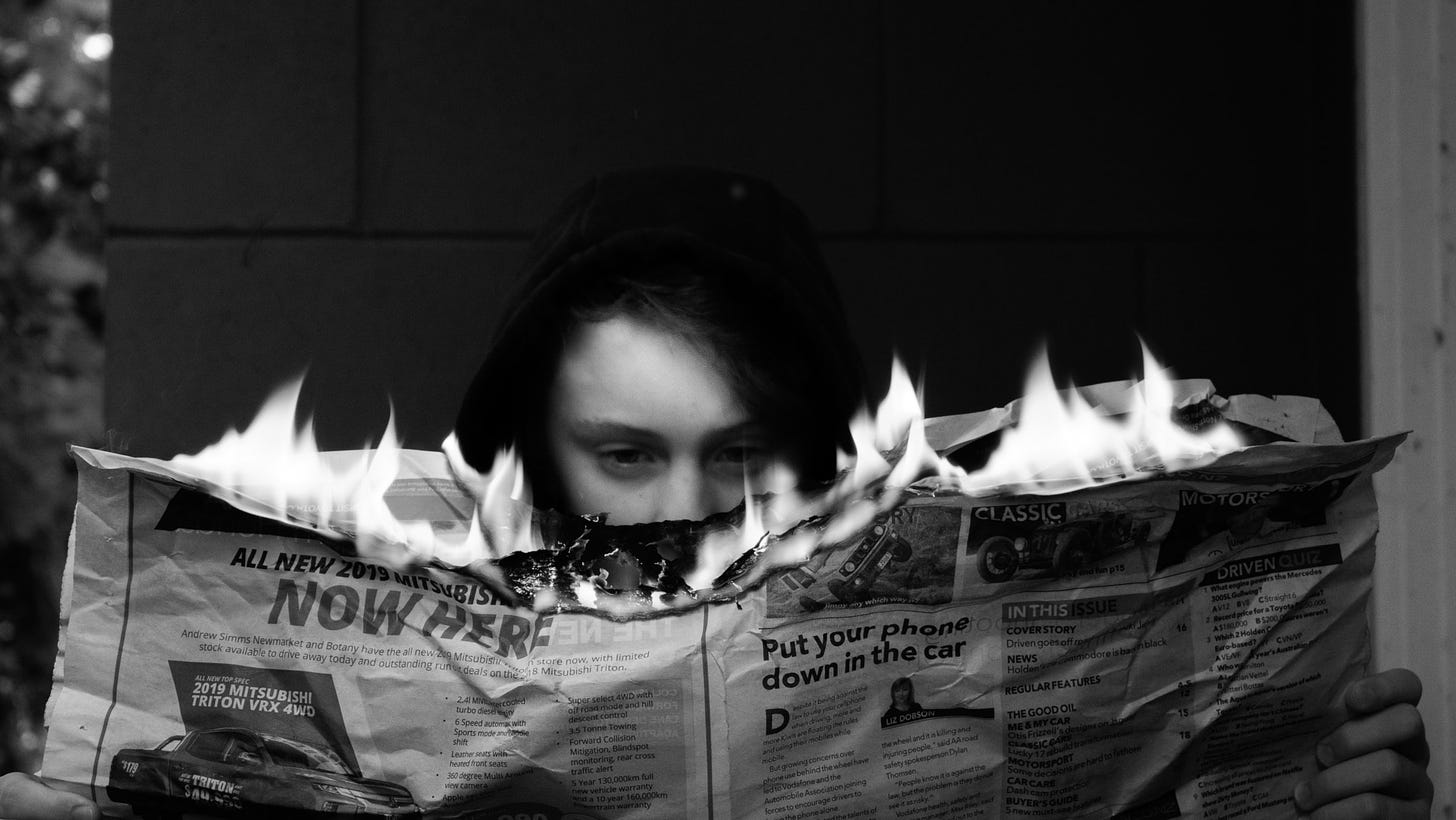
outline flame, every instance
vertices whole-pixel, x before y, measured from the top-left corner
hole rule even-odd
[[[863,409],[850,421],[850,432],[855,454],[840,453],[839,462],[841,469],[849,469],[851,486],[864,486],[892,472],[892,468],[901,469],[900,475],[917,470],[929,449],[924,440],[922,403],[898,357],[892,361],[890,384],[874,415]],[[906,459],[895,451],[909,454],[909,448],[915,448],[914,458]],[[899,463],[909,461],[905,468]],[[896,459],[892,466],[891,457]]]
[[[899,360],[893,362],[888,392],[873,414],[861,410],[850,429],[854,453],[839,453],[840,479],[827,489],[805,494],[792,470],[777,463],[746,484],[741,523],[711,531],[696,547],[696,565],[681,578],[691,594],[670,596],[660,590],[620,595],[608,587],[605,569],[566,584],[576,606],[613,615],[630,615],[734,597],[777,569],[804,563],[815,551],[851,541],[900,504],[906,492],[926,481],[967,495],[1053,493],[1191,467],[1241,446],[1232,431],[1222,423],[1195,434],[1174,423],[1174,383],[1144,347],[1144,380],[1130,385],[1119,417],[1095,408],[1075,389],[1058,392],[1044,351],[1030,370],[1024,398],[1000,411],[1016,418],[985,467],[970,474],[936,453],[927,439],[921,398]],[[404,570],[432,563],[469,571],[512,598],[510,585],[494,561],[507,555],[544,549],[522,464],[512,449],[502,450],[484,475],[466,462],[452,433],[440,446],[451,475],[474,501],[468,531],[438,530],[428,521],[400,520],[385,502],[387,491],[400,475],[402,454],[392,414],[377,448],[353,454],[320,453],[310,423],[294,428],[301,377],[276,390],[244,432],[231,431],[199,453],[175,457],[172,467],[205,483],[213,493],[251,512],[313,529],[326,537],[353,541],[361,555]],[[548,588],[535,596],[538,609],[572,604]],[[747,572],[725,581],[724,575],[746,554],[757,555]]]
[[[513,448],[507,447],[498,453],[490,473],[483,476],[467,463],[452,432],[441,445],[452,473],[470,492],[476,503],[471,525],[471,534],[463,548],[464,564],[487,557],[499,557],[517,552],[528,551],[537,547],[533,532],[531,498],[523,467]]]
[[[394,432],[393,411],[378,449],[361,453],[357,458],[341,461],[319,452],[310,421],[295,430],[294,420],[302,381],[301,376],[281,386],[267,400],[244,432],[230,430],[218,441],[195,454],[176,456],[171,462],[177,469],[211,484],[214,492],[225,499],[272,511],[279,520],[308,527],[334,538],[347,537],[337,529],[363,508],[368,516],[383,504],[383,493],[397,471],[399,448]]]
[[[1173,421],[1174,387],[1166,372],[1143,346],[1143,381],[1133,386],[1125,418],[1119,419],[1099,413],[1074,389],[1060,393],[1055,387],[1045,350],[1041,353],[1029,374],[1017,424],[1004,433],[1000,444],[984,467],[972,474],[957,476],[958,489],[970,495],[983,495],[1001,491],[1028,494],[1063,492],[1111,481],[1142,478],[1161,472],[1186,469],[1238,448],[1241,444],[1231,428],[1222,422],[1201,433],[1187,432]]]
[[[503,467],[484,478],[466,465],[452,436],[441,447],[458,481],[478,500],[467,533],[438,532],[430,521],[399,519],[386,503],[386,493],[401,473],[401,452],[392,412],[378,447],[350,453],[324,453],[318,449],[311,420],[294,428],[302,380],[301,375],[276,389],[244,431],[229,430],[222,438],[195,454],[175,456],[169,463],[181,473],[199,480],[213,494],[249,512],[308,529],[329,539],[353,542],[360,555],[399,570],[410,570],[434,560],[457,568],[533,547],[529,497],[519,462],[509,450],[496,462]],[[493,565],[481,563],[471,569],[506,590],[505,579]]]

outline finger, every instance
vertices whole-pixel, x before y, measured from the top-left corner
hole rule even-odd
[[[1350,719],[1319,742],[1316,748],[1316,758],[1321,765],[1327,767],[1383,749],[1392,749],[1423,767],[1429,762],[1430,756],[1422,717],[1416,707],[1409,703],[1399,703],[1375,714]]]
[[[1433,794],[1433,786],[1424,768],[1391,749],[1381,749],[1328,768],[1296,787],[1294,795],[1297,808],[1307,812],[1346,800],[1352,805],[1361,805],[1373,798],[1389,798],[1393,803],[1429,801]]]
[[[42,779],[23,773],[13,772],[0,776],[0,816],[9,820],[95,820],[100,816],[97,806],[77,795],[51,788]]]
[[[1347,707],[1353,714],[1370,714],[1399,703],[1415,705],[1419,703],[1422,693],[1422,684],[1418,676],[1409,669],[1397,668],[1362,678],[1348,688],[1344,699]]]

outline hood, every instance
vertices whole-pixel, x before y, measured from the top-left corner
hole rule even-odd
[[[561,345],[556,317],[564,294],[587,280],[623,266],[683,261],[729,273],[776,308],[775,336],[783,335],[786,345],[803,345],[809,360],[821,363],[815,383],[805,385],[829,416],[845,421],[863,402],[862,373],[834,283],[803,213],[768,182],[748,175],[705,168],[673,166],[629,170],[598,176],[572,193],[538,232],[528,253],[520,285],[460,408],[455,431],[463,455],[476,470],[488,470],[496,455],[541,412]],[[847,444],[847,433],[834,433],[834,439]]]

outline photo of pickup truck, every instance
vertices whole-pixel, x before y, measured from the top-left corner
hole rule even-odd
[[[224,727],[171,736],[153,749],[121,749],[112,760],[107,795],[115,802],[129,804],[138,816],[149,818],[178,818],[185,814],[226,817],[317,817],[345,815],[390,818],[419,817],[421,812],[407,788],[385,781],[364,778],[333,752],[296,740],[238,727]]]

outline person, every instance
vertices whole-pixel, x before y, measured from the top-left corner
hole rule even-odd
[[[698,518],[733,507],[780,463],[809,483],[833,476],[836,449],[849,449],[845,422],[863,400],[863,382],[837,292],[804,215],[768,183],[742,174],[699,168],[651,168],[603,175],[572,194],[539,234],[528,256],[527,276],[461,406],[456,432],[463,456],[479,470],[488,470],[504,447],[516,445],[539,506],[626,523]],[[1408,670],[1391,670],[1357,680],[1342,696],[1349,718],[1316,745],[1321,771],[1296,789],[1296,807],[1313,818],[1428,817],[1434,788],[1426,771],[1429,756],[1419,712],[1420,680]],[[12,773],[0,778],[0,818],[95,816],[95,806],[29,775]]]
[[[806,483],[828,481],[837,471],[836,449],[852,450],[846,421],[865,402],[863,376],[837,290],[803,213],[762,180],[698,168],[668,167],[605,175],[574,192],[542,229],[528,255],[526,279],[463,401],[454,430],[463,456],[483,472],[506,446],[516,446],[537,506],[579,514],[609,513],[610,524],[698,518],[736,505],[744,496],[744,478],[761,479],[776,461],[790,468]]]
[[[921,706],[915,699],[913,683],[909,677],[903,677],[895,679],[891,686],[891,705],[883,714],[882,718],[890,718],[899,717],[923,710]]]

